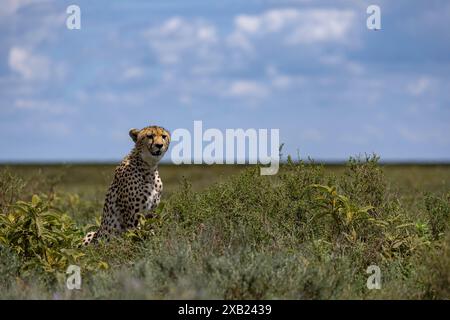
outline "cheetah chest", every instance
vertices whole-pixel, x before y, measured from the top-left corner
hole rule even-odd
[[[160,203],[161,191],[156,188],[154,187],[156,186],[152,186],[151,190],[148,195],[147,198],[147,199],[142,208],[143,211],[151,211],[155,209],[159,204]]]
[[[144,213],[148,213],[154,210],[159,205],[161,197],[162,189],[162,184],[161,180],[157,174],[152,176],[148,179],[143,187],[144,191],[144,196],[141,202],[140,207],[140,211]]]

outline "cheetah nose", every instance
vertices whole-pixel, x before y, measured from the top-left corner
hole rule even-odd
[[[159,150],[160,149],[163,147],[163,144],[155,144],[155,148],[156,146]]]

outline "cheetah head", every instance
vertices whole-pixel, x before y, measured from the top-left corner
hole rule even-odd
[[[143,160],[147,163],[151,165],[157,164],[162,157],[163,157],[169,146],[170,142],[170,133],[165,129],[161,127],[155,126],[150,126],[144,128],[140,130],[136,129],[132,129],[129,131],[129,135],[135,143],[135,147],[138,149]]]

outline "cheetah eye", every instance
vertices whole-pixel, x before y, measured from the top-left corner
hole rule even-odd
[[[165,139],[168,137],[166,135],[162,135],[162,138]]]
[[[154,137],[154,135],[152,134],[148,134],[147,137],[151,139],[155,138]]]

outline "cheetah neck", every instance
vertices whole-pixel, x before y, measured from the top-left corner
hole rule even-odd
[[[144,160],[141,155],[141,148],[137,147],[134,147],[126,159],[130,162],[129,163],[148,173],[151,173],[157,171],[158,167],[158,163],[159,161],[152,159],[146,159]]]

